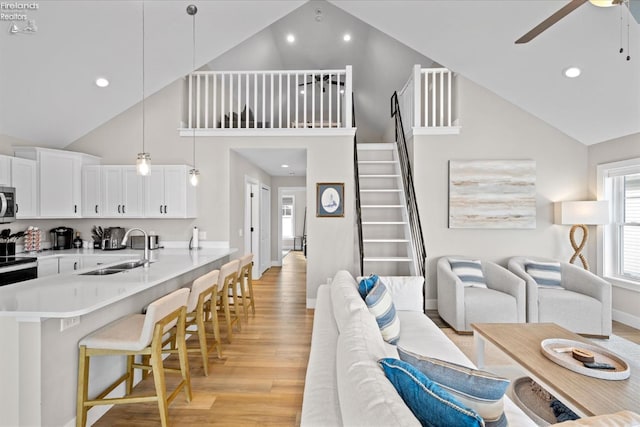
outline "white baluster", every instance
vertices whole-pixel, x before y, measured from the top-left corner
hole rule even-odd
[[[290,129],[291,123],[290,113],[291,107],[291,93],[290,95],[291,89],[291,74],[287,72],[287,99],[286,97],[287,103],[287,116],[286,127]]]
[[[332,75],[330,72],[328,78],[329,82],[329,86],[328,107],[328,116],[329,128],[333,127],[332,126],[332,89],[333,85],[331,83],[332,79]],[[334,85],[336,86],[336,90],[339,90],[339,85]]]
[[[245,114],[245,128],[249,128],[250,125],[249,121],[250,116],[249,111],[250,110],[249,103],[249,93],[250,89],[249,80],[249,73],[245,73]]]
[[[279,93],[278,100],[278,128],[282,128],[282,97],[283,93],[282,86],[282,73],[278,73],[278,95]]]
[[[269,103],[270,109],[270,127],[273,128],[274,124],[274,103],[273,105],[274,99],[274,74],[270,72],[270,99]]]
[[[188,96],[189,100],[188,117],[188,126],[189,128],[193,128],[193,104],[192,106],[193,100],[192,102],[193,98],[192,88],[193,84],[192,82],[193,78],[193,74],[189,74],[188,79],[188,90],[189,94]]]
[[[225,121],[226,110],[225,109],[225,73],[221,73],[221,127],[223,128],[227,128]]]
[[[234,87],[233,83],[234,79],[234,75],[233,73],[229,73],[229,114],[230,128],[234,128],[233,117],[234,106],[233,105],[233,97]]]
[[[200,75],[196,75],[196,91],[197,89],[196,96],[196,127],[200,129],[200,120],[201,116],[200,112],[201,104],[201,77]]]
[[[348,65],[346,68],[345,83],[345,128],[352,128],[352,70],[352,66]]]
[[[205,89],[204,93],[205,97],[205,128],[209,128],[209,76],[208,74],[204,76],[205,78]]]
[[[448,106],[447,115],[447,126],[451,127],[452,125],[451,111],[452,105],[451,107],[452,93],[452,74],[450,70],[446,72],[448,77],[447,82],[447,102]]]

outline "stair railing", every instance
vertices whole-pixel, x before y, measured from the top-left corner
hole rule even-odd
[[[426,278],[426,252],[419,213],[415,193],[411,168],[401,115],[397,92],[394,92],[391,98],[391,117],[395,118],[395,134],[402,176],[407,208],[412,245],[414,249],[414,259],[416,267],[416,272]]]
[[[358,235],[359,253],[359,261],[360,275],[364,276],[364,250],[362,226],[361,205],[360,194],[358,161],[357,148],[357,141],[356,132],[354,135],[354,145],[353,149],[354,155],[355,195],[356,209],[356,218]],[[356,129],[355,101],[352,94],[352,127]]]

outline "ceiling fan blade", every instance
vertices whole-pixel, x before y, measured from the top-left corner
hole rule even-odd
[[[539,24],[527,33],[514,42],[517,44],[521,44],[529,42],[570,13],[589,0],[571,0],[570,2],[553,14]]]

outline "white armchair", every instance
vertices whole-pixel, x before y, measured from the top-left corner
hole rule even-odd
[[[526,272],[526,265],[528,261],[554,262],[552,260],[534,257],[514,257],[509,260],[508,265],[509,270],[525,280],[527,293],[527,322],[553,322],[575,333],[592,336],[603,336],[608,337],[612,331],[611,284],[590,272],[567,262],[560,262],[561,272],[561,289],[540,288],[533,277]]]
[[[440,257],[437,264],[437,304],[440,317],[459,333],[467,333],[472,331],[471,323],[522,323],[526,322],[525,309],[525,286],[524,281],[504,268],[492,262],[482,260],[481,267],[487,288],[465,286],[462,281],[453,271],[449,259],[471,259],[460,256]]]

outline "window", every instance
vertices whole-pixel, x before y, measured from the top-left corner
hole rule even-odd
[[[602,197],[611,201],[612,209],[612,223],[606,227],[604,233],[603,258],[604,274],[640,283],[640,158],[598,166],[598,171]]]
[[[294,238],[294,229],[295,231],[294,222],[294,196],[283,196],[281,200],[281,204],[282,232],[282,239],[289,239]]]

